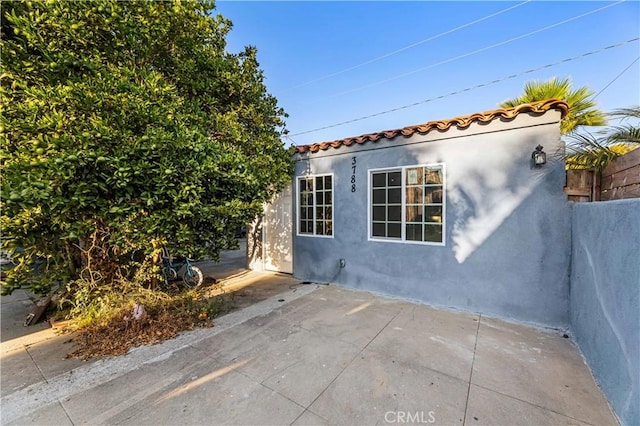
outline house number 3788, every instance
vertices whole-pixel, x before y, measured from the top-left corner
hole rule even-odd
[[[351,192],[356,192],[356,165],[357,161],[355,155],[352,159],[351,165],[352,173],[350,181],[351,183]]]

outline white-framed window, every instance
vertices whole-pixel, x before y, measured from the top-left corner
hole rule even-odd
[[[428,244],[444,245],[445,239],[445,202],[446,198],[445,167],[443,163],[369,170],[369,240],[395,241]]]
[[[323,175],[303,176],[297,178],[297,188],[298,212],[297,230],[298,235],[329,237],[333,237],[333,174],[325,174]]]

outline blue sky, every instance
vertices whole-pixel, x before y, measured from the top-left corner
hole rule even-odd
[[[404,2],[342,1],[324,2],[218,1],[216,11],[234,22],[228,38],[228,51],[237,52],[247,45],[256,46],[268,90],[289,115],[287,126],[290,136],[286,143],[305,144],[336,139],[495,109],[501,101],[520,95],[526,81],[570,76],[575,87],[587,86],[597,93],[598,107],[605,111],[640,104],[640,41],[635,41],[602,51],[601,49],[640,37],[640,1],[611,2],[583,1]],[[590,53],[597,52],[564,63],[477,88],[473,87]],[[357,119],[397,108],[402,109],[361,120]],[[356,119],[349,124],[336,124]]]

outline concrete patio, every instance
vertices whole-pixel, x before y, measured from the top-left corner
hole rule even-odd
[[[332,286],[292,285],[282,293],[217,319],[215,328],[195,330],[156,346],[138,348],[123,357],[89,361],[63,360],[66,336],[50,335],[34,344],[11,344],[16,339],[2,342],[2,424],[317,424],[359,424],[412,423],[488,425],[614,425],[618,423],[574,344],[557,332],[550,332],[469,313],[452,312]]]

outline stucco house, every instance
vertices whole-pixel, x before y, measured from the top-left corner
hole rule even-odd
[[[565,150],[560,138],[560,121],[569,106],[561,100],[548,100],[390,130],[297,147],[295,174],[292,185],[266,208],[264,216],[250,235],[248,254],[251,268],[287,271],[300,280],[335,284],[425,302],[432,305],[464,309],[554,327],[568,325],[568,308],[571,241],[570,207],[563,189],[565,181],[564,163],[556,154]],[[546,154],[546,164],[534,164],[541,150]]]

